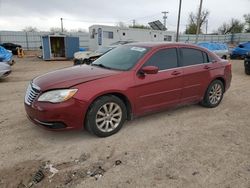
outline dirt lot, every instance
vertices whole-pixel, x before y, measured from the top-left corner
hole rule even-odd
[[[72,62],[65,61],[59,62],[44,62],[35,58],[28,58],[24,59],[17,59],[17,63],[13,67],[13,73],[6,79],[0,81],[0,183],[0,187],[25,187],[40,168],[46,177],[33,187],[193,187],[222,187],[226,188],[237,187],[250,188],[250,77],[245,75],[243,69],[243,61],[232,61],[233,71],[233,78],[231,88],[225,95],[221,105],[214,109],[207,109],[197,105],[186,106],[144,117],[126,123],[122,130],[117,134],[107,138],[98,138],[85,132],[51,132],[33,125],[26,117],[23,105],[23,99],[27,85],[33,77],[63,67],[71,66]],[[48,169],[49,163],[59,171],[52,177],[54,168]]]

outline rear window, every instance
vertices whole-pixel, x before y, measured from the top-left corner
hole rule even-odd
[[[183,48],[181,49],[182,59],[182,65],[185,66],[195,65],[204,63],[203,56],[203,52],[199,50],[190,48]]]

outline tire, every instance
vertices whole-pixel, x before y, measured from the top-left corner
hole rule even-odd
[[[249,69],[245,69],[245,74],[250,75],[250,70]]]
[[[214,108],[214,107],[218,106],[223,98],[224,91],[224,87],[223,83],[219,80],[214,80],[213,83],[212,81],[208,87],[202,102],[201,103],[202,106],[210,108]]]
[[[74,65],[80,65],[81,64],[81,60],[77,59],[74,59]]]
[[[107,95],[102,97],[101,97],[94,101],[89,110],[87,114],[85,123],[85,127],[89,132],[94,134],[99,137],[107,137],[112,135],[118,132],[122,127],[124,123],[127,118],[127,110],[125,105],[121,99],[115,96],[111,95]]]
[[[223,54],[222,59],[226,59],[225,60],[228,58],[226,57],[228,56],[224,55]]]

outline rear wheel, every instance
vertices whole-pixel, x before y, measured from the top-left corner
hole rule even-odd
[[[115,96],[111,95],[107,95],[99,98],[91,105],[90,109],[87,114],[86,119],[86,127],[88,131],[100,137],[106,137],[116,133],[121,129],[126,119],[126,113],[127,115],[126,107],[122,100],[119,98]]]
[[[223,83],[219,80],[214,80],[209,86],[206,92],[202,102],[201,103],[203,106],[211,108],[215,107],[219,105],[223,97],[224,91],[224,87]]]
[[[250,75],[250,70],[249,69],[245,69],[245,74]]]

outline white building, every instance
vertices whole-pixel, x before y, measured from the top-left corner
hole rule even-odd
[[[89,28],[89,36],[90,34],[89,46],[90,50],[95,50],[102,46],[108,46],[113,43],[119,41],[125,41],[130,40],[139,42],[156,41],[174,41],[175,32],[170,31],[166,31],[147,29],[127,28],[123,28],[111,26],[98,25],[94,25],[90,27]]]

